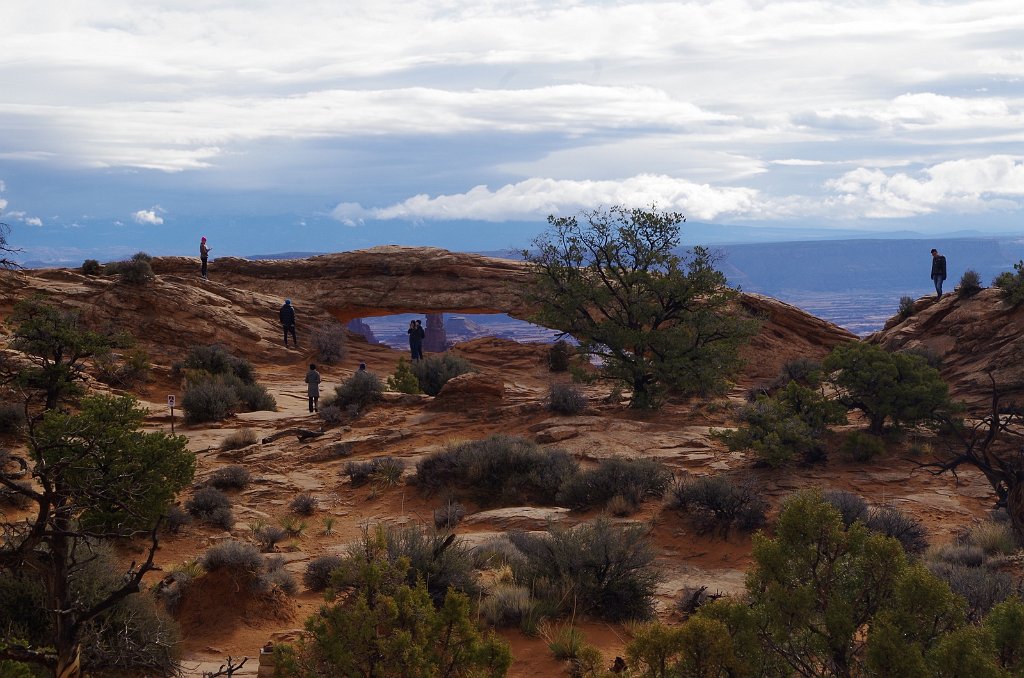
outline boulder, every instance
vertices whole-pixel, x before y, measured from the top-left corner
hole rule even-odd
[[[505,390],[504,381],[494,376],[474,372],[460,375],[448,381],[435,398],[432,407],[439,409],[452,410],[463,409],[470,410],[477,407],[498,404],[503,400]]]

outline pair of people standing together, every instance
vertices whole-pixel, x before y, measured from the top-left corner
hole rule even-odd
[[[409,343],[412,360],[418,360],[423,358],[423,348],[422,350],[423,341],[426,335],[424,328],[419,320],[414,320],[410,322],[407,332],[409,336]]]

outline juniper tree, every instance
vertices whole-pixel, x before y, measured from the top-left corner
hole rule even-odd
[[[523,252],[534,273],[535,285],[527,296],[536,308],[535,322],[564,331],[579,339],[581,353],[600,359],[602,377],[627,384],[633,391],[632,406],[638,408],[658,407],[666,390],[687,394],[716,391],[739,365],[738,347],[756,331],[756,324],[739,306],[737,292],[728,288],[723,274],[715,268],[715,259],[707,249],[696,247],[682,255],[675,253],[680,241],[680,225],[686,220],[680,213],[617,206],[583,213],[578,217],[547,217],[550,228],[533,242],[535,250]]]

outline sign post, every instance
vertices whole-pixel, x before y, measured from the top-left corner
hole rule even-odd
[[[171,425],[172,435],[176,434],[175,433],[175,421],[174,414],[175,404],[176,400],[175,395],[172,394],[167,396],[167,401],[171,416]]]

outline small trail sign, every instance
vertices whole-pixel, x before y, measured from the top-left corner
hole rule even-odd
[[[175,422],[174,411],[176,403],[176,398],[174,394],[169,394],[167,397],[167,401],[171,416],[171,427],[172,435],[175,434]]]

